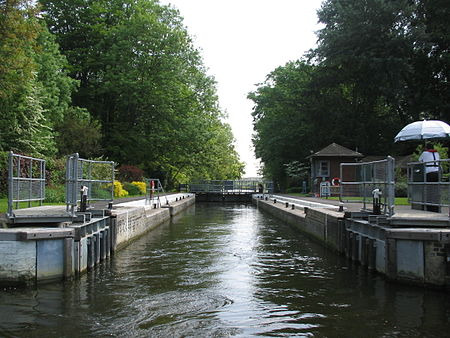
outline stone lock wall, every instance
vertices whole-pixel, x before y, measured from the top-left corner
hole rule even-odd
[[[443,228],[414,228],[397,224],[393,228],[385,218],[352,218],[342,213],[326,209],[299,208],[294,210],[282,203],[275,203],[255,198],[254,203],[262,210],[268,212],[283,221],[294,226],[306,234],[318,240],[326,246],[335,250],[350,259],[393,280],[415,284],[445,287],[450,287],[450,230]]]

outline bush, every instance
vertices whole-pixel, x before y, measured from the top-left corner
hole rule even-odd
[[[119,167],[118,172],[119,170],[118,176],[121,181],[127,182],[138,181],[142,181],[143,179],[143,174],[144,174],[143,170],[135,166],[129,165],[123,165]]]
[[[46,197],[44,202],[51,203],[64,203],[65,201],[65,185],[56,185],[52,186],[46,187],[45,195]]]
[[[128,191],[124,189],[122,183],[118,181],[115,180],[114,183],[114,197],[124,197],[128,196]]]
[[[53,186],[59,186],[65,184],[66,174],[66,158],[48,158],[46,161],[46,181],[48,185]]]
[[[291,187],[286,189],[286,193],[302,193],[303,189],[300,187]]]
[[[398,197],[407,197],[408,187],[407,179],[406,175],[401,174],[398,170],[396,174],[395,191],[395,196]]]
[[[128,190],[129,195],[133,196],[138,195],[140,195],[140,191],[138,187],[137,186],[132,184],[133,183],[126,182],[124,184],[123,182],[123,187],[127,192]]]
[[[0,151],[0,197],[2,198],[7,197],[8,191],[8,160],[9,152],[4,151]]]
[[[395,196],[398,197],[407,197],[408,186],[407,182],[403,181],[401,181],[395,183]]]
[[[145,196],[146,192],[146,183],[141,181],[134,181],[130,183],[135,186],[139,189],[140,193],[140,194],[144,194]]]

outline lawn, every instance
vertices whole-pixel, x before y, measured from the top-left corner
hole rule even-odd
[[[7,211],[8,207],[8,199],[6,198],[1,198],[0,201],[0,213],[4,213]],[[45,205],[65,205],[65,203],[48,203],[46,202],[42,204]],[[21,203],[19,206],[19,208],[24,208],[28,207],[28,203]],[[32,206],[39,206],[39,204],[38,202],[34,202],[33,201]],[[15,206],[14,207],[15,209]]]

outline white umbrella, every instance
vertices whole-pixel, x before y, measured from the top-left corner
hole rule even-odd
[[[423,121],[418,121],[411,123],[406,126],[395,136],[394,141],[396,142],[401,141],[416,140],[431,139],[450,138],[450,126],[446,123],[442,121],[436,120],[425,120]]]

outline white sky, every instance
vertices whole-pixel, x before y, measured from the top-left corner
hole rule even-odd
[[[254,103],[246,98],[248,93],[255,90],[258,83],[262,83],[270,72],[289,61],[299,59],[306,51],[315,46],[316,38],[314,32],[318,30],[316,10],[320,8],[321,0],[160,0],[161,4],[170,4],[179,10],[189,34],[193,37],[195,46],[201,50],[205,65],[208,69],[208,74],[216,78],[220,107],[229,115],[228,122],[231,126],[236,140],[236,148],[242,161],[246,162],[245,177],[257,176],[258,162],[255,158],[251,140],[253,131],[251,114]]]

